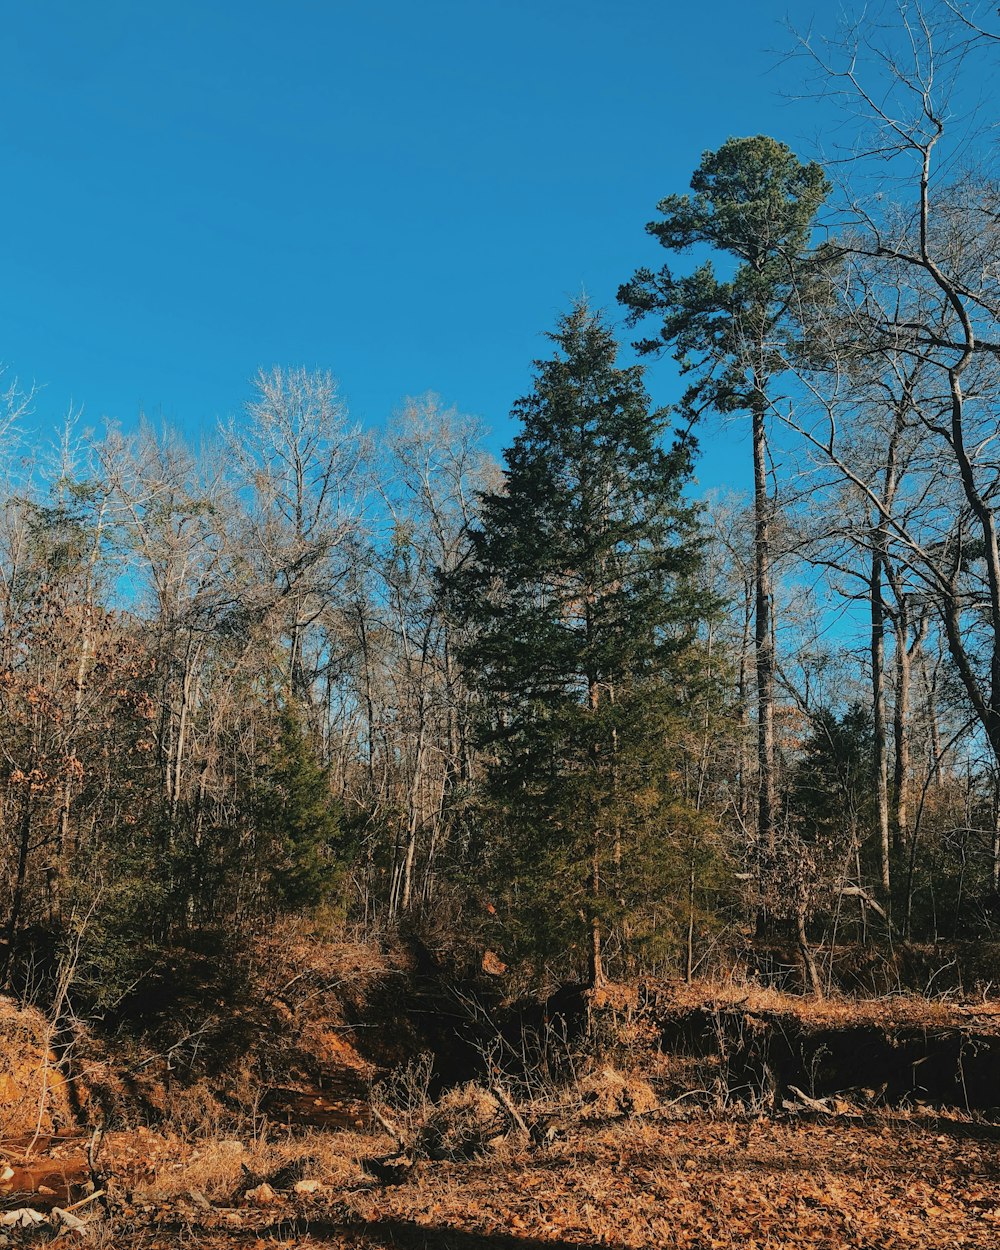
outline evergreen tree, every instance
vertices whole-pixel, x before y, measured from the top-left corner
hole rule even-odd
[[[314,906],[328,898],[338,883],[339,875],[336,851],[341,838],[340,816],[331,799],[328,774],[315,758],[294,702],[284,705],[279,716],[279,737],[264,780],[257,793],[257,827],[270,854],[268,881],[272,902],[283,910]]]
[[[851,850],[855,849],[874,826],[875,790],[874,755],[874,735],[871,715],[862,705],[854,703],[839,718],[832,709],[822,708],[815,714],[813,731],[803,745],[803,753],[792,773],[788,799],[791,812],[801,823],[802,836],[809,842],[835,846],[847,839]]]
[[[471,532],[471,560],[448,580],[453,605],[469,634],[461,659],[483,706],[480,737],[488,759],[486,789],[497,819],[494,864],[512,902],[512,918],[528,922],[543,948],[586,947],[592,984],[603,980],[603,942],[608,925],[617,920],[637,938],[637,902],[664,878],[657,864],[670,845],[670,829],[691,819],[670,781],[671,753],[680,750],[681,728],[698,676],[696,629],[708,603],[693,584],[701,559],[696,508],[681,497],[690,475],[691,444],[683,439],[664,449],[665,412],[651,410],[641,367],[616,367],[617,346],[609,329],[581,303],[557,323],[554,358],[537,362],[535,388],[512,409],[524,428],[508,451],[505,489],[483,495],[480,526]]]
[[[816,261],[833,259],[831,251],[808,252],[813,221],[830,188],[818,164],[801,164],[787,146],[765,135],[730,139],[715,152],[706,152],[691,181],[691,195],[669,195],[656,206],[663,219],[648,223],[646,230],[673,253],[708,247],[723,261],[722,277],[710,258],[685,276],[676,276],[667,265],[657,272],[642,268],[619,291],[618,299],[629,308],[632,325],[652,314],[662,319],[659,335],[636,344],[643,354],[670,349],[683,372],[692,378],[681,405],[693,422],[708,408],[723,413],[746,411],[751,418],[755,493],[755,637],[760,785],[757,824],[758,852],[774,852],[777,809],[773,715],[775,668],[771,545],[775,503],[769,491],[767,422],[773,402],[772,379],[787,367],[789,352],[797,351],[795,313],[821,268]]]

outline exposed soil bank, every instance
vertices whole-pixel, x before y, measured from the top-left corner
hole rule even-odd
[[[566,986],[543,1001],[508,998],[504,977],[479,974],[458,980],[419,949],[386,956],[371,948],[300,940],[270,951],[261,963],[267,975],[239,1005],[216,1004],[211,1029],[190,1029],[183,1014],[171,1019],[173,1031],[130,1040],[84,1031],[73,1033],[57,1064],[45,1017],[0,998],[0,1137],[102,1124],[110,1128],[161,1124],[187,1134],[212,1121],[225,1134],[249,1119],[335,1130],[367,1128],[369,1085],[426,1053],[432,1056],[426,1097],[474,1079],[486,1084],[502,1073],[512,1091],[535,1095],[608,1066],[649,1078],[661,1099],[719,1107],[735,1100],[778,1111],[796,1088],[815,1100],[840,1095],[858,1108],[919,1103],[970,1113],[1000,1114],[1000,1002],[967,1005],[902,996],[875,1000],[834,997],[822,1002],[751,985],[648,983],[606,987],[597,993]]]
[[[52,1044],[52,1032],[42,1014],[30,1009],[23,1009],[9,999],[0,998],[0,1139],[21,1134],[51,1133],[72,1124],[72,1113],[68,1089]]]
[[[780,1099],[793,1085],[816,1100],[838,1095],[863,1103],[896,1106],[910,1101],[985,1113],[1000,1112],[1000,1030],[995,1012],[926,1004],[922,1014],[919,1000],[906,1000],[901,1010],[891,1004],[852,1004],[844,1001],[827,1010],[803,1000],[781,1007],[710,1003],[698,1005],[670,1002],[668,995],[653,995],[644,1009],[656,1024],[660,1047],[666,1054],[707,1062],[700,1072],[733,1095],[750,1099]]]
[[[558,1080],[578,1076],[582,1068],[607,1061],[649,1072],[665,1098],[698,1093],[710,1104],[735,1098],[779,1109],[793,1086],[815,1100],[838,1095],[860,1106],[897,1106],[917,1103],[969,1112],[1000,1114],[1000,1004],[965,1006],[913,997],[872,1000],[832,999],[822,1003],[795,995],[751,988],[720,995],[714,987],[669,985],[611,986],[596,995],[568,986],[544,1002],[503,1003],[500,986],[482,983],[456,988],[423,976],[414,985],[395,984],[395,1029],[384,1031],[366,1056],[384,1069],[388,1032],[405,1034],[414,1052],[432,1052],[436,1075],[430,1093],[471,1079],[482,1080],[499,1067],[517,1081],[519,1066],[536,1064],[536,1073]],[[368,1036],[358,1033],[357,1045],[364,1051]]]

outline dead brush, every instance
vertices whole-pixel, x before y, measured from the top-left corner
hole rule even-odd
[[[361,1162],[371,1148],[371,1137],[367,1134],[342,1130],[335,1133],[317,1130],[289,1140],[272,1144],[268,1157],[277,1161],[278,1166],[293,1162],[296,1158],[309,1160],[309,1177],[320,1181],[323,1186],[340,1189],[362,1183],[364,1179]]]
[[[645,1115],[659,1108],[659,1100],[651,1085],[636,1073],[622,1073],[609,1066],[586,1075],[577,1085],[577,1091],[580,1101],[580,1118],[587,1120],[603,1120]]]
[[[364,1182],[361,1161],[370,1140],[359,1134],[344,1132],[333,1134],[317,1131],[281,1141],[260,1140],[248,1146],[235,1139],[206,1139],[194,1146],[175,1138],[171,1154],[178,1156],[157,1166],[153,1179],[132,1195],[134,1199],[167,1203],[197,1195],[211,1202],[225,1205],[238,1201],[246,1190],[265,1181],[277,1190],[292,1188],[296,1181],[306,1179],[315,1180],[324,1188],[340,1190]]]
[[[137,1200],[148,1199],[167,1202],[196,1193],[210,1200],[226,1198],[240,1183],[246,1156],[242,1142],[226,1139],[206,1139],[196,1146],[186,1146],[176,1138],[179,1158],[158,1166],[151,1180],[132,1196]]]
[[[165,1128],[189,1139],[209,1141],[223,1137],[227,1114],[215,1093],[204,1080],[189,1085],[171,1084],[164,1099],[164,1112],[163,1123]]]
[[[72,1122],[67,1084],[52,1049],[53,1026],[43,1013],[32,1007],[21,1007],[6,997],[0,999],[0,1136],[39,1135],[53,1131]]]
[[[489,1088],[479,1082],[470,1082],[444,1092],[436,1101],[431,1098],[430,1089],[434,1075],[434,1056],[426,1052],[395,1070],[387,1079],[370,1086],[370,1108],[373,1118],[393,1139],[397,1150],[380,1161],[367,1160],[366,1167],[370,1174],[394,1176],[420,1158],[440,1160],[470,1159],[498,1146],[512,1136],[518,1140],[528,1138],[530,1130],[510,1095],[498,1080],[492,1080]]]
[[[370,1138],[364,1135],[346,1132],[329,1133],[322,1130],[315,1131],[260,1145],[246,1152],[242,1168],[243,1178],[240,1188],[244,1189],[265,1182],[277,1191],[293,1189],[296,1183],[303,1181],[316,1182],[321,1188],[341,1190],[364,1182],[362,1162],[370,1145]]]
[[[394,1069],[387,1078],[369,1084],[369,1106],[374,1119],[395,1139],[401,1151],[412,1151],[420,1131],[428,1116],[432,1103],[430,1088],[434,1075],[434,1055],[430,1052],[423,1053]]]
[[[471,1082],[446,1093],[432,1106],[417,1136],[414,1152],[435,1160],[452,1160],[469,1159],[482,1154],[505,1139],[510,1126],[510,1117],[498,1098],[481,1085]]]

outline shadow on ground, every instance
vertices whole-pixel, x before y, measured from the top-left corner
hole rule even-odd
[[[269,1240],[286,1245],[291,1237],[305,1239],[304,1244],[351,1250],[627,1250],[624,1246],[606,1242],[521,1237],[513,1234],[483,1234],[458,1230],[444,1226],[425,1225],[397,1219],[388,1219],[368,1224],[361,1223],[298,1219],[294,1220],[278,1220],[266,1227],[226,1234],[224,1244],[235,1246],[251,1241],[257,1246]],[[210,1238],[205,1244],[221,1244]]]

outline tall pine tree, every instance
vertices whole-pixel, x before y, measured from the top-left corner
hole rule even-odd
[[[649,935],[640,918],[642,898],[652,902],[663,887],[662,863],[680,826],[692,820],[670,777],[699,675],[697,628],[709,604],[694,583],[701,562],[697,509],[681,497],[690,475],[690,443],[663,447],[666,413],[651,410],[641,367],[618,368],[616,341],[601,320],[580,303],[557,323],[554,358],[537,362],[534,390],[513,407],[524,428],[508,451],[505,489],[483,496],[480,527],[471,533],[471,559],[449,579],[451,600],[469,636],[460,658],[482,705],[480,736],[487,762],[486,789],[497,831],[492,857],[512,920],[529,926],[544,948],[585,950],[592,985],[604,980],[604,942],[610,928],[635,940]]]
[[[834,260],[832,249],[809,249],[815,216],[830,189],[819,164],[801,164],[787,146],[765,135],[729,139],[716,152],[706,152],[691,181],[692,195],[669,195],[657,205],[661,218],[645,227],[670,252],[709,248],[726,272],[720,277],[711,258],[679,278],[667,265],[655,273],[643,267],[619,291],[619,300],[628,307],[632,325],[650,316],[663,318],[658,335],[635,344],[645,355],[670,349],[683,373],[692,379],[680,406],[693,423],[709,408],[722,413],[746,412],[751,418],[754,477],[755,631],[759,784],[757,853],[774,855],[777,809],[773,716],[775,676],[772,549],[776,501],[769,487],[768,421],[775,401],[772,380],[787,368],[789,357],[802,352],[795,315],[807,291],[816,299],[815,281],[820,271]]]

